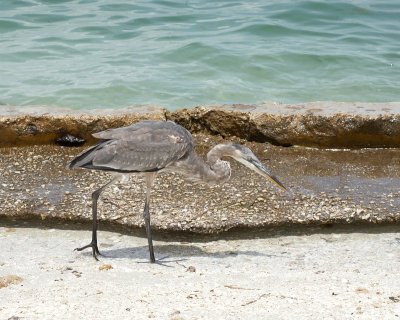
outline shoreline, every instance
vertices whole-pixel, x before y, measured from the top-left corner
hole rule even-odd
[[[280,146],[302,146],[322,148],[400,148],[400,102],[385,103],[323,102],[313,102],[298,104],[286,104],[268,103],[256,105],[237,104],[229,105],[203,106],[187,109],[171,111],[155,106],[143,106],[118,109],[93,109],[84,111],[65,109],[50,109],[42,107],[20,108],[5,106],[0,107],[0,147],[54,144],[56,139],[68,134],[84,139],[88,145],[96,142],[91,134],[107,128],[125,126],[146,119],[175,121],[194,133],[208,134],[229,139],[234,137],[248,141],[264,143],[268,142]]]

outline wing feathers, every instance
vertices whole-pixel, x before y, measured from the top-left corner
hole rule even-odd
[[[191,135],[186,129],[172,122],[156,121],[142,121],[131,126],[108,130],[94,134],[97,138],[108,139],[85,151],[76,157],[69,165],[70,168],[79,167],[103,170],[111,170],[125,172],[135,172],[156,171],[162,169],[185,156],[190,151],[194,148]]]

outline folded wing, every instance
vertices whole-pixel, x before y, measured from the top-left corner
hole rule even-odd
[[[194,147],[191,135],[187,130],[173,122],[167,121],[142,121],[131,126],[114,129],[111,129],[94,134],[95,137],[103,140],[95,146],[90,148],[79,155],[70,163],[69,168],[79,167],[100,170],[124,172],[142,172],[157,171],[166,167],[184,157],[188,152],[192,151]]]

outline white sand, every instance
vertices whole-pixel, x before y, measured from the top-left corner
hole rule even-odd
[[[148,256],[146,239],[103,231],[99,233],[100,250],[109,256],[97,262],[87,252],[74,252],[73,248],[86,244],[90,238],[90,231],[20,228],[0,227],[0,276],[15,275],[24,279],[18,284],[12,284],[0,289],[0,319],[99,319],[347,319],[400,319],[400,234],[392,232],[374,234],[364,233],[319,234],[296,236],[277,236],[243,240],[223,240],[204,242],[177,242],[173,234],[169,236],[171,241],[155,241],[156,257],[170,256],[165,259],[167,266],[147,263]],[[106,269],[108,264],[113,268],[108,270],[99,270],[100,266]]]

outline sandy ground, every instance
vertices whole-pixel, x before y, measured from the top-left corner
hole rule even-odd
[[[99,231],[100,250],[107,256],[96,262],[88,252],[77,252],[72,249],[85,244],[90,240],[90,230],[75,230],[69,225],[64,230],[48,228],[27,227],[27,223],[19,222],[20,226],[3,224],[0,228],[0,319],[243,319],[400,319],[400,234],[397,227],[382,227],[351,229],[347,227],[326,229],[305,229],[299,232],[275,231],[259,231],[231,232],[219,237],[213,237],[176,234],[156,234],[155,248],[156,256],[164,264],[149,264],[146,239],[140,235],[121,234],[117,232]]]

